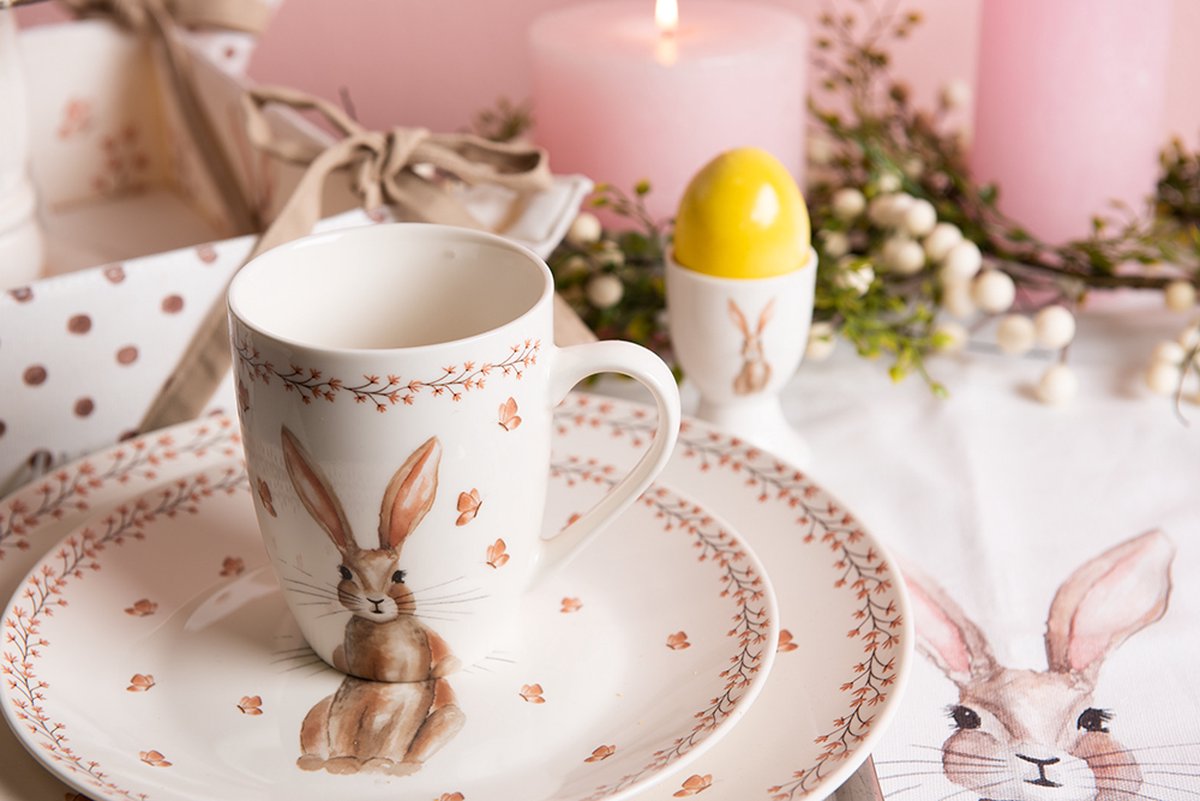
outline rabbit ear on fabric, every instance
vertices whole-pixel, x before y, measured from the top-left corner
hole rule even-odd
[[[1171,588],[1170,568],[1175,554],[1175,547],[1161,531],[1154,530],[1117,545],[1082,565],[1061,585],[1050,607],[1045,640],[1048,663],[1051,670],[1063,673],[1093,673],[1098,670],[1105,657],[1129,637],[1162,617],[1167,609]]]
[[[441,453],[440,441],[435,437],[431,437],[414,451],[391,479],[384,496],[381,508],[379,533],[380,547],[397,549],[417,526],[429,511],[435,499],[438,480],[437,476]]]
[[[296,436],[284,425],[281,429],[281,440],[286,470],[293,486],[306,510],[326,532],[340,552],[355,550],[355,544],[341,504],[315,461],[305,450]]]
[[[918,648],[953,681],[960,686],[994,673],[999,667],[984,633],[939,586],[907,564],[903,570],[916,620]]]

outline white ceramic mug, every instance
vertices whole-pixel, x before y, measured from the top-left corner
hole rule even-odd
[[[533,253],[497,236],[444,226],[393,223],[315,235],[276,248],[247,263],[230,285],[229,304],[239,410],[260,529],[290,608],[316,654],[342,672],[378,681],[428,681],[477,662],[518,634],[519,600],[532,583],[576,553],[602,525],[631,503],[663,468],[676,440],[680,419],[678,392],[669,369],[652,353],[628,342],[603,342],[558,349],[552,342],[553,279],[545,263]],[[657,401],[659,425],[649,449],[632,471],[592,509],[548,541],[540,537],[548,478],[553,409],[579,380],[599,372],[622,372],[646,384]]]

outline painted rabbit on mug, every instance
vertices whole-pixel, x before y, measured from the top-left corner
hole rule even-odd
[[[317,703],[305,716],[300,735],[302,754],[297,763],[302,769],[336,773],[379,772],[401,776],[415,772],[462,728],[465,718],[445,677],[461,666],[442,638],[416,616],[416,602],[400,560],[403,545],[431,508],[436,495],[441,448],[437,438],[430,438],[412,453],[389,482],[381,506],[377,548],[361,548],[353,537],[341,504],[323,474],[286,426],[281,434],[285,467],[303,506],[335,545],[342,559],[337,566],[337,601],[351,614],[342,642],[333,653],[334,666],[348,674],[336,692]]]

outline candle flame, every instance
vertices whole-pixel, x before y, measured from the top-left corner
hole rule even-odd
[[[674,34],[678,27],[679,23],[679,17],[678,4],[677,0],[656,0],[655,11],[655,20],[660,32],[667,35]]]

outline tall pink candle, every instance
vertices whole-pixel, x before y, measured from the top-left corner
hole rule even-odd
[[[742,1],[680,0],[678,29],[671,35],[656,25],[653,1],[613,1],[567,7],[539,18],[530,30],[536,139],[549,150],[551,167],[557,172],[580,172],[628,191],[640,179],[649,179],[654,187],[647,205],[657,219],[673,216],[688,179],[716,154],[733,147],[758,146],[776,155],[799,180],[803,169],[807,31],[799,16],[781,9]]]
[[[1165,140],[1164,120],[1171,8],[1168,0],[984,0],[972,164],[976,177],[999,185],[1001,209],[1038,236],[1056,242],[1087,236],[1092,215],[1110,211],[1110,200],[1120,200],[1139,210],[1154,189],[1158,152]]]

